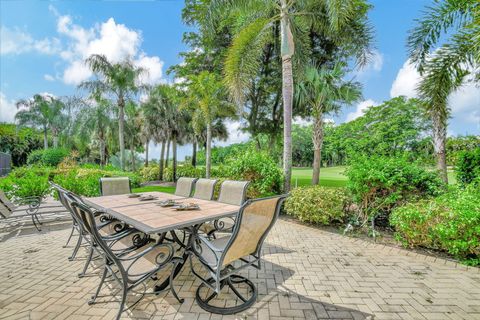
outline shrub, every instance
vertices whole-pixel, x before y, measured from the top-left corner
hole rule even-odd
[[[292,190],[290,196],[286,201],[285,207],[286,213],[295,217],[304,222],[315,223],[324,225],[328,225],[334,222],[342,222],[345,217],[344,208],[347,198],[343,188],[331,188],[320,186],[311,186],[307,187],[300,187]]]
[[[138,187],[141,181],[140,176],[134,173],[128,172],[108,170],[84,168],[82,167],[76,167],[65,170],[56,170],[53,179],[53,181],[57,183],[68,190],[69,190],[80,195],[89,196],[96,196],[100,195],[99,184],[100,177],[107,177],[126,176],[130,178],[132,187]]]
[[[464,189],[454,188],[442,196],[432,199],[425,199],[394,209],[390,221],[395,228],[397,238],[402,241],[404,245],[412,247],[418,246],[446,251],[458,258],[465,259],[470,259],[478,264],[480,256],[480,191],[471,186]]]
[[[468,184],[472,182],[478,177],[480,177],[480,147],[470,151],[464,151],[459,154],[456,165],[456,173],[457,179],[460,183],[464,184]]]
[[[51,149],[40,150],[36,150],[30,153],[27,159],[27,164],[42,164],[48,166],[55,167],[63,161],[69,154],[68,150],[61,148],[49,148]]]
[[[205,168],[194,167],[190,165],[180,165],[182,166],[177,166],[177,170],[176,175],[177,179],[181,177],[187,177],[200,178],[205,177]],[[164,169],[164,180],[167,181],[173,181],[173,168],[170,166]]]
[[[262,197],[280,193],[282,191],[283,177],[282,171],[278,167],[274,161],[265,153],[252,150],[248,150],[229,162],[228,165],[228,178],[238,180],[247,180],[251,182],[246,195],[250,198]]]
[[[144,181],[151,181],[158,180],[159,178],[159,166],[157,165],[148,165],[150,166],[145,166],[140,169],[139,172],[139,173]]]
[[[47,167],[41,167],[29,166],[27,167],[22,167],[12,170],[8,176],[4,178],[0,178],[0,189],[4,190],[10,198],[22,198],[32,196],[43,196],[47,194],[49,190],[48,181],[52,171],[52,169]]]
[[[440,194],[442,189],[442,183],[437,172],[429,171],[418,164],[409,162],[405,159],[401,158],[373,157],[367,158],[358,158],[354,160],[346,171],[348,177],[347,188],[353,197],[353,201],[357,203],[362,213],[368,217],[374,217],[380,214],[384,214],[388,215],[392,209],[405,203],[417,199],[428,196],[432,196]]]

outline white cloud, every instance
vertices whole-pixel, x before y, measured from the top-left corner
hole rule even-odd
[[[14,121],[14,117],[17,111],[17,109],[14,101],[10,100],[8,100],[4,93],[0,92],[0,122],[5,122],[9,123]]]
[[[150,84],[155,84],[161,82],[162,78],[162,74],[163,62],[157,56],[149,57],[143,54],[141,54],[139,58],[135,62],[136,66],[144,68],[147,72],[140,76],[140,82]]]
[[[411,64],[409,60],[407,60],[399,71],[393,83],[390,92],[391,98],[403,95],[407,97],[412,98],[417,96],[416,88],[420,80],[420,75],[416,70],[415,66]]]
[[[30,52],[36,52],[44,54],[54,54],[60,51],[60,41],[55,38],[51,39],[47,38],[40,40],[36,40],[28,33],[17,28],[13,29],[4,26],[0,26],[0,55],[19,54]]]
[[[162,81],[162,74],[163,63],[158,56],[147,56],[144,52],[140,51],[142,40],[141,32],[130,29],[123,24],[116,23],[114,19],[110,18],[105,22],[96,25],[90,28],[85,28],[74,23],[71,17],[67,15],[61,16],[55,8],[51,7],[50,9],[57,17],[57,32],[69,39],[69,43],[66,48],[60,55],[68,64],[63,75],[63,81],[68,84],[77,85],[83,81],[91,77],[92,74],[84,62],[86,58],[93,54],[100,54],[105,55],[108,60],[114,62],[119,62],[125,59],[132,59],[135,65],[143,67],[148,71],[142,76],[141,81],[148,84],[155,84]]]
[[[228,132],[228,137],[227,141],[216,141],[215,145],[218,146],[224,146],[237,143],[245,142],[249,140],[250,136],[250,134],[242,131],[240,130],[241,126],[241,122],[237,121],[228,120],[224,122]]]
[[[372,56],[368,64],[366,65],[355,73],[358,77],[363,77],[370,74],[375,72],[379,72],[382,70],[384,62],[384,57],[382,53],[377,50],[372,51]]]
[[[448,101],[448,104],[451,109],[453,117],[461,119],[463,121],[471,123],[480,123],[480,87],[471,81],[466,83],[456,91],[451,94]],[[393,83],[390,92],[390,96],[394,97],[402,95],[411,98],[417,97],[416,87],[417,87],[421,78],[420,74],[416,70],[414,66],[408,61],[406,61],[398,73],[396,78]]]
[[[44,79],[51,82],[51,81],[55,81],[55,79],[52,75],[48,74],[45,74],[44,77]]]
[[[372,106],[376,106],[380,104],[375,101],[370,99],[367,99],[357,104],[355,112],[351,112],[347,114],[346,121],[347,122],[351,121],[363,115],[368,108]]]

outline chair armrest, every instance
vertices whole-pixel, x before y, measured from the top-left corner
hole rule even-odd
[[[215,252],[221,252],[224,250],[219,248],[218,248],[213,245],[206,237],[199,235],[198,234],[197,239],[198,239],[204,243],[208,248]]]

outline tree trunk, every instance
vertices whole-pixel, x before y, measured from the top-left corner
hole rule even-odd
[[[135,153],[133,144],[132,142],[131,149],[131,158],[132,172],[135,172],[136,169],[135,164]]]
[[[58,148],[58,139],[59,139],[57,134],[54,134],[53,137],[53,148]]]
[[[99,139],[100,149],[100,165],[103,167],[105,164],[105,142],[103,138],[101,138]]]
[[[121,170],[125,170],[125,152],[124,131],[124,105],[125,103],[122,95],[121,95],[118,100],[119,116],[118,122],[119,126],[119,136],[120,158],[120,162]]]
[[[173,156],[172,165],[172,172],[173,182],[176,182],[177,161],[177,138],[175,134],[172,138],[172,152]]]
[[[170,145],[171,139],[168,139],[167,142],[166,156],[165,163],[165,168],[168,168],[169,155],[170,151]]]
[[[314,153],[313,167],[312,184],[314,185],[319,185],[319,179],[321,163],[321,153],[323,142],[324,137],[323,128],[323,116],[321,112],[317,112],[319,113],[315,116],[314,123],[313,134],[312,141],[313,139]]]
[[[165,145],[165,141],[162,141],[160,158],[159,161],[159,180],[162,181],[163,181],[164,165],[164,161]]]
[[[207,125],[206,154],[206,178],[210,178],[211,162],[211,148],[212,132],[211,123],[209,122],[208,121]]]
[[[284,112],[284,128],[283,163],[285,180],[284,191],[289,193],[291,182],[292,158],[292,139],[291,135],[292,119],[293,89],[293,82],[292,59],[295,50],[294,47],[293,35],[288,17],[288,9],[286,0],[281,0],[281,16],[280,24],[282,68],[282,91]]]
[[[435,155],[437,159],[437,168],[440,172],[442,180],[448,185],[448,180],[446,160],[446,124],[439,114],[432,112],[432,118],[433,130],[432,135]]]
[[[191,163],[193,167],[196,167],[197,157],[197,141],[195,137],[194,140],[192,144],[192,158]]]
[[[48,149],[48,137],[47,128],[48,127],[44,126],[44,149]]]
[[[291,178],[292,162],[292,144],[291,146],[292,139],[291,135],[292,117],[293,82],[292,65],[291,57],[282,57],[282,84],[284,112],[284,140],[283,165],[285,182],[284,187],[285,193],[290,191]]]
[[[149,139],[147,139],[145,147],[145,152],[146,156],[145,157],[145,167],[148,167],[149,163],[148,157],[149,155]]]

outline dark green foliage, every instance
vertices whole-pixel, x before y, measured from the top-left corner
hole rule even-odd
[[[22,198],[32,196],[43,196],[47,194],[49,188],[48,181],[53,169],[51,168],[40,166],[27,166],[21,167],[12,170],[8,176],[4,178],[0,178],[0,189],[4,190],[9,197]]]
[[[353,201],[357,204],[364,215],[368,217],[376,216],[382,214],[388,215],[392,209],[409,201],[413,201],[417,199],[429,196],[435,196],[441,193],[442,189],[442,183],[437,172],[428,170],[416,163],[412,163],[405,158],[392,158],[377,156],[371,156],[369,157],[359,157],[354,160],[346,171],[347,178],[348,176],[347,188],[353,197]]]
[[[469,151],[464,151],[459,154],[455,169],[457,179],[460,183],[464,184],[468,184],[473,182],[476,178],[480,177],[480,144],[476,149]]]
[[[291,191],[290,196],[287,200],[285,206],[286,213],[297,218],[301,221],[326,225],[337,222],[343,222],[345,217],[344,209],[347,199],[347,197],[343,188],[331,188],[319,186],[313,186],[309,187],[302,187],[296,188]]]
[[[15,166],[20,166],[26,163],[28,154],[35,150],[43,147],[43,138],[42,134],[33,129],[24,127],[18,129],[15,124],[8,124],[0,123],[0,151],[11,154],[12,158],[12,164]]]
[[[395,227],[397,236],[406,246],[413,247],[418,246],[445,251],[461,259],[468,259],[467,264],[480,264],[480,190],[472,185],[466,188],[454,188],[440,197],[412,202],[394,210],[390,219],[391,224]]]
[[[266,196],[281,193],[284,178],[282,172],[274,160],[269,157],[266,153],[253,150],[248,150],[229,162],[227,168],[229,179],[251,181],[247,195],[251,198]]]
[[[69,155],[69,151],[63,148],[50,148],[45,150],[36,150],[29,154],[27,159],[27,163],[31,165],[36,164],[48,166],[55,167],[61,162]]]

